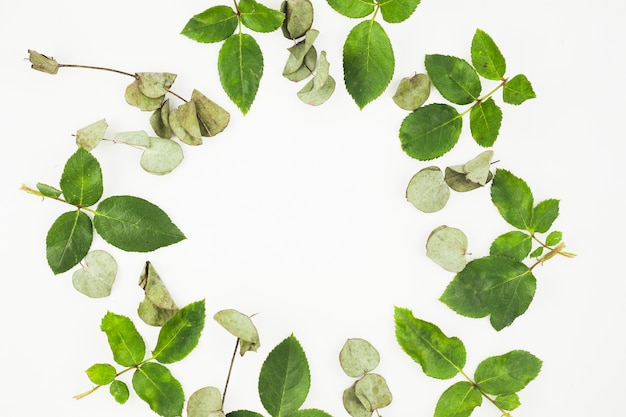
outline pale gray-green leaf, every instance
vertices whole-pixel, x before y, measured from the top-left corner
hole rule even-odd
[[[248,351],[256,351],[260,345],[260,341],[258,332],[250,317],[234,309],[227,309],[217,312],[214,316],[214,318],[219,324],[236,337],[240,339],[240,353],[242,356]]]
[[[178,167],[184,158],[183,150],[179,144],[169,139],[165,139],[158,137],[149,137],[150,142],[149,146],[145,148],[140,161],[140,166],[146,171],[158,175],[163,175],[168,173]]]
[[[367,374],[355,383],[355,394],[365,408],[372,411],[378,409],[388,406],[392,400],[392,394],[384,378],[377,374]]]
[[[143,111],[151,111],[155,110],[160,107],[165,97],[163,94],[163,96],[154,98],[146,96],[141,90],[139,84],[139,80],[136,80],[128,86],[125,91],[125,99],[130,105],[138,108]]]
[[[426,247],[428,257],[443,268],[451,272],[458,272],[462,270],[467,263],[466,257],[468,244],[467,237],[461,230],[443,225],[432,231],[427,240]]]
[[[467,162],[464,166],[464,171],[466,174],[466,178],[471,181],[480,184],[482,187],[486,184],[490,177],[490,168],[494,153],[492,150],[488,150],[483,152],[473,159]]]
[[[145,131],[131,131],[129,132],[119,132],[114,134],[113,138],[115,142],[119,143],[123,143],[131,146],[142,147],[142,148],[150,146],[150,139],[148,135]]]
[[[74,272],[72,278],[72,282],[75,289],[85,295],[92,298],[100,298],[109,296],[117,274],[117,264],[114,258],[106,252],[101,250],[95,250],[88,253],[82,261],[82,268]]]
[[[340,364],[345,373],[351,377],[359,377],[366,373],[371,371],[377,367],[380,361],[380,356],[377,350],[366,340],[358,338],[351,338],[346,341],[340,352],[339,357]]]
[[[141,72],[136,74],[139,82],[138,85],[141,92],[146,96],[150,98],[161,98],[167,93],[174,82],[176,78],[176,74],[164,72]]]
[[[174,134],[184,143],[195,146],[202,144],[202,140],[200,128],[194,102],[189,102],[180,106],[179,108],[171,110],[169,120],[170,126]]]
[[[329,74],[329,64],[326,58],[326,52],[322,50],[315,75],[297,94],[300,100],[307,104],[316,106],[325,103],[333,94],[336,86],[336,82]]]
[[[446,204],[449,198],[450,191],[444,180],[443,174],[439,168],[435,166],[431,166],[421,170],[413,176],[409,182],[406,192],[406,198],[411,203],[419,210],[423,212],[430,213],[441,210]]]
[[[361,401],[356,395],[355,389],[356,385],[356,381],[354,384],[345,390],[344,390],[342,399],[345,410],[353,417],[369,417],[372,415],[373,411],[366,408]]]
[[[143,269],[139,279],[139,285],[144,291],[144,300],[139,304],[138,311],[138,315],[146,324],[154,326],[162,326],[179,310],[170,293],[152,264],[148,261]]]
[[[422,106],[427,100],[429,96],[431,87],[430,79],[427,74],[416,74],[411,77],[406,77],[401,80],[392,98],[396,105],[405,110],[412,111]]]
[[[189,398],[187,405],[187,417],[224,417],[221,393],[218,388],[208,386],[210,387],[204,387],[194,392]]]
[[[230,114],[220,106],[208,98],[198,90],[194,89],[192,93],[191,100],[194,103],[201,130],[202,136],[214,136],[223,131],[228,126],[230,119]]]
[[[76,144],[84,148],[88,151],[92,150],[100,143],[104,136],[108,125],[105,119],[100,120],[95,122],[78,130],[76,133]]]
[[[300,69],[305,63],[305,58],[312,48],[314,43],[319,33],[319,31],[312,29],[307,32],[304,40],[301,41],[288,49],[290,54],[283,70],[283,75],[286,76],[292,74]],[[310,70],[309,73],[314,70],[314,66],[307,68]]]

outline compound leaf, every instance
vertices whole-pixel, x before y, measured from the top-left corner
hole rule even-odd
[[[519,74],[509,80],[504,84],[503,91],[503,98],[504,102],[515,105],[521,104],[525,101],[536,97],[535,93],[530,82],[525,75]]]
[[[377,367],[380,361],[380,356],[377,350],[366,340],[358,338],[351,338],[346,341],[340,352],[339,357],[340,364],[344,372],[351,377],[359,377],[366,373],[371,371]]]
[[[100,165],[96,158],[89,152],[85,149],[81,147],[69,158],[65,165],[60,182],[60,187],[67,202],[73,205],[84,207],[90,206],[96,203],[102,195],[103,191],[103,183]]]
[[[458,57],[436,54],[432,54],[425,57],[425,66],[431,81],[444,98],[453,103],[462,105],[470,103],[478,99],[482,88],[479,77],[473,67],[466,61]]]
[[[352,18],[361,18],[369,15],[374,12],[375,6],[375,2],[372,0],[364,0],[360,1],[348,0],[327,0],[328,3],[334,10],[343,15]]]
[[[506,62],[504,57],[491,37],[484,31],[477,29],[473,38],[471,46],[471,57],[473,66],[480,75],[491,80],[499,80],[503,79],[506,72]]]
[[[134,389],[140,398],[146,402],[154,412],[164,417],[174,417],[181,416],[184,404],[184,393],[180,383],[165,366],[152,362],[148,362],[137,368],[133,375],[132,384]]]
[[[283,13],[277,10],[271,9],[253,0],[239,0],[238,7],[242,24],[254,31],[259,32],[271,32],[280,28],[285,17]]]
[[[505,354],[488,358],[479,364],[475,372],[475,382],[482,391],[488,394],[495,395],[510,394],[515,393],[521,390],[540,373],[542,361],[530,353],[522,350],[515,350]]]
[[[448,379],[454,377],[465,366],[466,356],[466,350],[461,340],[455,337],[449,338],[434,324],[415,318],[409,309],[396,307],[394,315],[396,338],[403,351],[421,366],[425,374],[431,377],[441,379]]]
[[[452,149],[459,139],[462,128],[462,119],[456,109],[448,105],[434,103],[417,109],[408,115],[402,122],[399,133],[402,148],[409,156],[421,160],[429,160],[440,157]]]
[[[164,324],[160,331],[156,346],[152,353],[156,360],[162,363],[173,363],[181,360],[189,354],[197,345],[202,331],[204,327],[205,317],[205,302],[202,300],[190,304],[184,307],[174,314],[174,316]]]
[[[502,111],[492,98],[491,98],[473,105],[470,111],[470,128],[472,136],[479,145],[485,147],[491,147],[495,142],[498,136],[502,120]]]
[[[510,224],[518,229],[527,230],[532,230],[532,221],[534,200],[530,189],[526,182],[504,169],[497,169],[493,181],[491,188],[491,196],[493,204],[495,205],[504,219]]]
[[[146,350],[144,341],[142,337],[138,332],[134,324],[128,317],[109,312],[103,318],[101,324],[101,329],[107,336],[108,342],[112,351],[115,362],[123,366],[129,367],[137,365],[144,359]]]
[[[85,257],[82,268],[77,270],[73,273],[72,280],[73,285],[76,290],[89,297],[96,298],[106,297],[110,295],[112,287],[115,281],[117,272],[117,264],[114,258],[106,252],[101,250],[90,251]]]
[[[192,17],[182,30],[181,34],[193,40],[204,43],[212,43],[221,41],[226,39],[234,33],[238,23],[238,18],[235,10],[227,6],[219,5],[210,8]]]
[[[171,221],[168,215],[155,205],[141,198],[130,196],[114,196],[101,201],[97,208],[94,219],[94,225],[98,233],[109,243],[125,251],[147,252],[179,242],[185,238],[184,234]]]
[[[440,396],[435,409],[434,417],[466,417],[470,416],[474,409],[482,404],[482,394],[469,381],[461,381],[454,384],[450,387]]]
[[[368,20],[360,23],[353,28],[348,35],[343,48],[344,81],[348,91],[360,109],[382,94],[392,79],[395,63],[392,45],[383,27],[377,22],[373,20]]]
[[[46,254],[48,263],[53,272],[57,274],[67,271],[79,263],[87,254],[91,245],[93,237],[93,226],[90,217],[80,210],[65,213],[58,217],[50,228],[46,237]]]
[[[532,239],[530,235],[521,231],[512,231],[496,237],[490,248],[490,255],[499,255],[508,257],[518,261],[521,261],[528,256],[532,248]]]
[[[415,11],[421,0],[387,0],[379,3],[382,16],[385,21],[389,23],[399,23],[409,18]]]
[[[553,199],[548,199],[537,204],[533,211],[531,230],[535,232],[544,233],[548,231],[558,216],[559,212],[559,200]]]

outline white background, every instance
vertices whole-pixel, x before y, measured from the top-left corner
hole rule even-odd
[[[394,46],[397,68],[389,90],[360,112],[342,84],[341,48],[348,32],[358,21],[339,16],[324,1],[315,0],[318,50],[326,50],[338,87],[330,102],[316,109],[300,103],[294,94],[304,84],[293,84],[280,76],[290,44],[280,32],[254,35],[264,52],[265,70],[258,96],[245,118],[220,89],[216,65],[219,45],[200,45],[178,34],[189,18],[210,6],[229,2],[114,0],[0,1],[0,56],[3,80],[0,224],[3,296],[0,305],[0,357],[2,361],[2,416],[149,416],[154,414],[133,392],[127,405],[118,406],[104,389],[78,402],[71,397],[92,387],[83,371],[93,363],[113,361],[99,322],[107,310],[132,317],[152,349],[158,331],[142,324],[135,313],[143,294],[136,284],[145,260],[152,261],[180,306],[205,298],[209,317],[199,347],[184,361],[170,367],[189,394],[205,385],[223,386],[234,340],[210,318],[218,310],[232,307],[255,316],[263,344],[259,352],[237,359],[224,410],[245,408],[264,413],[256,392],[257,372],[270,349],[293,332],[303,345],[311,364],[312,388],[304,407],[322,408],[336,417],[345,416],[340,395],[352,382],[339,368],[337,357],[346,337],[365,337],[380,350],[382,361],[377,371],[386,378],[395,397],[384,416],[431,416],[439,395],[453,382],[430,379],[394,342],[393,305],[411,308],[418,317],[438,324],[447,335],[461,337],[468,351],[466,371],[471,374],[483,358],[525,348],[545,361],[540,376],[521,392],[522,407],[513,413],[516,417],[559,415],[619,415],[625,386],[624,301],[624,133],[623,129],[625,5],[617,1],[580,1],[424,0],[410,20],[396,25],[384,24]],[[534,270],[539,286],[529,310],[505,330],[495,333],[486,320],[461,318],[437,300],[452,277],[425,257],[424,243],[431,230],[444,223],[465,230],[473,257],[486,256],[491,240],[510,229],[490,202],[488,188],[468,194],[453,194],[446,209],[430,216],[417,211],[403,197],[410,176],[427,165],[447,166],[464,162],[482,151],[470,138],[467,117],[459,145],[431,165],[408,158],[399,147],[398,128],[406,114],[390,100],[400,78],[422,71],[425,53],[443,53],[467,58],[476,27],[490,33],[507,59],[508,74],[526,73],[539,97],[518,107],[503,104],[504,119],[494,150],[498,165],[527,180],[537,200],[560,198],[562,211],[555,224],[576,259],[557,258]],[[94,301],[73,290],[70,271],[55,277],[45,262],[45,236],[50,225],[66,208],[54,201],[42,201],[19,190],[20,184],[58,184],[64,163],[75,150],[72,132],[105,117],[110,131],[150,130],[148,115],[125,104],[122,92],[131,80],[114,74],[67,69],[54,76],[32,71],[25,59],[29,48],[56,57],[60,62],[107,66],[131,72],[167,71],[179,74],[173,90],[187,97],[195,87],[230,111],[233,118],[225,132],[195,148],[185,146],[184,164],[165,178],[146,174],[139,166],[139,151],[103,142],[94,152],[104,170],[105,196],[130,194],[146,198],[163,208],[189,239],[150,254],[124,253],[96,237],[92,248],[108,250],[118,260],[119,272],[111,297]],[[498,410],[486,403],[473,415],[496,416]],[[279,8],[279,0],[266,0],[266,5]],[[434,90],[430,102],[441,100]]]

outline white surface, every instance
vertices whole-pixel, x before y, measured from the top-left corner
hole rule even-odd
[[[485,357],[525,348],[545,361],[540,376],[521,392],[522,407],[513,413],[516,417],[548,415],[618,415],[624,390],[624,279],[623,264],[625,145],[623,129],[624,4],[616,1],[510,1],[424,0],[409,22],[386,26],[396,54],[396,72],[390,89],[360,112],[341,83],[341,47],[348,32],[357,22],[336,14],[324,1],[316,0],[317,47],[327,51],[338,87],[332,100],[318,109],[302,105],[294,95],[302,84],[293,84],[280,76],[289,44],[279,32],[255,35],[265,55],[265,72],[257,99],[245,118],[227,98],[218,82],[216,59],[219,45],[200,45],[178,34],[188,19],[215,2],[114,1],[1,1],[0,52],[5,96],[0,105],[3,123],[0,229],[4,295],[0,310],[3,415],[106,416],[149,416],[154,414],[133,392],[127,406],[117,405],[104,389],[78,402],[71,397],[91,387],[83,371],[93,363],[112,361],[100,321],[107,310],[132,317],[153,348],[157,332],[139,323],[135,310],[143,295],[136,283],[144,261],[151,260],[180,305],[206,297],[209,318],[199,347],[184,361],[171,367],[188,394],[205,385],[223,386],[234,341],[209,316],[225,307],[255,314],[263,345],[259,352],[237,360],[225,410],[245,408],[265,413],[256,395],[256,379],[262,362],[271,348],[293,331],[305,348],[312,371],[312,388],[305,406],[324,409],[337,417],[344,415],[340,393],[353,382],[338,368],[338,352],[347,337],[365,337],[379,349],[383,360],[377,371],[387,379],[395,400],[383,415],[432,415],[437,398],[453,382],[430,379],[397,346],[393,332],[393,305],[410,307],[418,317],[438,324],[446,334],[460,336],[468,350],[468,373]],[[407,157],[400,148],[397,132],[404,113],[390,99],[400,78],[423,70],[424,53],[443,53],[469,58],[470,41],[477,27],[491,34],[507,59],[508,74],[526,73],[539,97],[519,107],[503,105],[504,120],[494,151],[500,165],[527,180],[537,199],[561,198],[561,214],[554,227],[563,231],[568,249],[580,255],[574,260],[556,259],[537,269],[538,289],[529,311],[498,334],[483,320],[460,317],[436,300],[452,277],[425,257],[424,244],[430,231],[443,223],[465,230],[475,257],[484,256],[492,239],[510,229],[490,203],[487,189],[463,196],[454,192],[447,208],[433,216],[420,213],[403,199],[409,178],[426,164]],[[103,168],[106,195],[130,194],[145,197],[166,210],[189,239],[149,254],[124,253],[96,238],[92,248],[109,250],[119,262],[119,275],[110,298],[91,300],[72,289],[71,272],[54,277],[45,260],[45,234],[64,206],[19,192],[20,184],[58,183],[63,165],[74,149],[73,131],[105,116],[112,132],[149,129],[148,116],[124,104],[123,91],[129,80],[112,74],[67,69],[54,76],[32,71],[24,60],[30,47],[64,62],[107,66],[129,71],[169,71],[179,74],[173,90],[187,97],[195,87],[232,112],[228,130],[197,148],[185,147],[186,161],[173,173],[162,178],[149,175],[140,169],[138,151],[105,143],[94,151]],[[467,121],[458,147],[435,163],[440,167],[464,162],[481,151],[469,136]],[[496,416],[498,410],[485,403],[473,416]],[[278,7],[280,1],[266,0],[269,6]]]

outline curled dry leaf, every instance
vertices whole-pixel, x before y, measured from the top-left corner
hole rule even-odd
[[[146,324],[154,326],[162,326],[179,310],[167,288],[151,263],[148,260],[140,276],[138,285],[144,290],[145,294],[144,300],[139,304],[138,311],[139,316]]]

